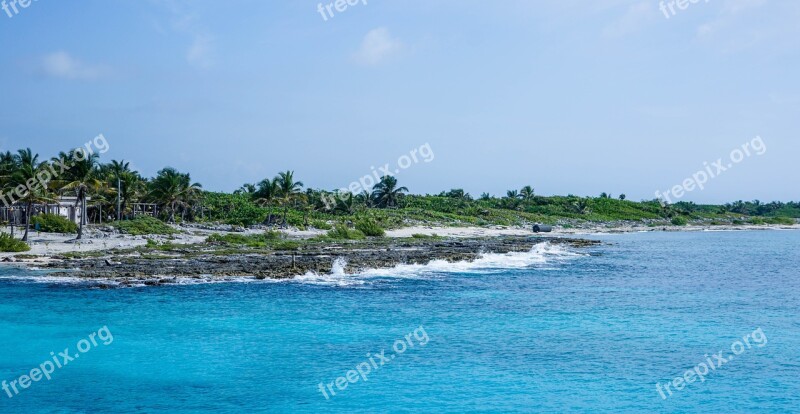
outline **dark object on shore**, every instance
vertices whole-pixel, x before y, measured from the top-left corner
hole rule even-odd
[[[552,231],[552,226],[535,224],[532,229],[534,233],[538,233],[543,232],[548,233]]]

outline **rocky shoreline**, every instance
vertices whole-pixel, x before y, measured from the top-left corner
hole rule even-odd
[[[473,261],[483,253],[529,252],[536,244],[549,243],[578,248],[596,245],[599,241],[556,237],[516,237],[492,237],[491,238],[393,241],[385,242],[352,242],[328,243],[303,247],[298,251],[251,252],[246,249],[234,254],[204,253],[201,249],[195,250],[189,247],[183,253],[160,257],[150,257],[138,253],[122,252],[87,258],[69,258],[54,256],[43,268],[52,276],[62,276],[109,280],[124,284],[137,284],[154,285],[174,283],[176,278],[204,278],[253,277],[259,279],[285,279],[311,272],[319,274],[329,274],[336,259],[341,258],[347,263],[345,271],[350,274],[364,269],[389,268],[402,264],[426,264],[438,259],[450,262]]]

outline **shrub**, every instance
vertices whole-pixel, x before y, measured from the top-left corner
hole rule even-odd
[[[688,224],[688,220],[686,218],[682,217],[678,216],[680,217],[676,217],[671,220],[671,223],[676,226],[684,226]]]
[[[293,241],[282,241],[277,243],[272,247],[276,250],[281,251],[295,251],[299,249],[301,245],[300,243]]]
[[[782,216],[780,217],[775,217],[767,219],[766,222],[770,224],[788,225],[792,225],[797,224],[797,223],[796,219],[789,217]]]
[[[117,222],[113,223],[112,225],[124,233],[132,235],[167,235],[177,233],[174,229],[159,220],[152,217],[142,217],[133,220]]]
[[[385,236],[385,230],[379,226],[375,220],[371,219],[363,219],[358,221],[355,226],[357,230],[364,234],[365,236],[374,237],[381,237]]]
[[[334,239],[355,240],[360,239],[364,239],[365,235],[361,231],[357,230],[349,230],[346,226],[342,225],[338,225],[327,233],[327,237]]]
[[[321,220],[312,220],[309,225],[317,229],[324,230],[331,230],[333,227],[325,221]]]
[[[43,232],[54,233],[77,233],[79,227],[73,222],[64,217],[53,214],[41,214],[31,218],[31,224],[34,229],[39,224],[39,230]]]
[[[9,234],[5,233],[0,233],[0,252],[25,252],[30,250],[30,247],[25,243],[13,237]]]

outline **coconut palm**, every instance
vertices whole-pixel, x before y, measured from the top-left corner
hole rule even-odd
[[[534,190],[530,185],[526,185],[520,190],[519,195],[523,200],[528,201],[532,200],[534,198],[535,194],[534,195]]]
[[[405,192],[408,192],[408,188],[404,187],[397,187],[397,179],[392,176],[388,175],[382,177],[379,183],[376,184],[373,188],[373,195],[376,206],[380,208],[392,208],[397,206],[398,202]]]
[[[62,191],[74,193],[76,196],[76,207],[80,207],[81,212],[81,216],[79,220],[79,228],[77,240],[82,239],[83,231],[83,227],[86,223],[87,211],[87,207],[86,202],[89,195],[100,187],[102,183],[98,178],[98,154],[88,154],[79,150],[73,150],[69,154],[61,153],[59,157],[62,160],[71,160],[70,164],[70,168],[62,173],[61,177],[56,181],[56,185],[60,187]]]
[[[19,201],[25,202],[25,231],[22,240],[24,242],[28,241],[28,238],[33,207],[34,203],[50,200],[43,185],[38,180],[37,176],[42,170],[42,163],[39,163],[39,154],[33,154],[30,148],[23,150],[19,150],[16,156],[16,167],[11,176],[10,182],[12,187],[16,187],[20,186],[25,187],[24,194]]]
[[[304,185],[301,181],[294,181],[293,171],[280,172],[275,180],[279,191],[281,203],[284,205],[283,220],[283,225],[287,226],[287,217],[289,205],[293,202],[298,200],[299,195],[302,194],[301,190]]]
[[[257,188],[255,184],[254,184],[247,183],[243,185],[238,189],[233,192],[238,195],[240,194],[253,195],[257,190]]]
[[[258,183],[256,191],[252,195],[256,203],[262,206],[269,206],[269,212],[266,223],[271,225],[273,213],[273,207],[279,193],[279,191],[276,180],[265,179]]]
[[[506,196],[509,199],[519,199],[520,197],[520,193],[516,190],[508,190]]]
[[[198,197],[202,188],[200,184],[191,182],[190,174],[179,173],[176,169],[168,167],[159,171],[150,184],[150,198],[166,207],[169,212],[168,222],[175,223],[175,213],[178,207],[182,207],[184,211],[187,206]]]

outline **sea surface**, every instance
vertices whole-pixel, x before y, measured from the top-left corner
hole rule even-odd
[[[585,250],[541,244],[528,253],[502,255],[488,254],[475,263],[438,263],[347,275],[338,269],[330,275],[309,274],[287,282],[242,280],[226,283],[187,283],[175,286],[98,289],[72,279],[44,280],[42,272],[0,266],[0,381],[12,382],[36,369],[52,370],[49,377],[0,394],[0,413],[227,413],[420,412],[443,413],[488,412],[672,412],[679,413],[800,412],[800,231],[756,231],[750,232],[649,233],[589,236],[605,243]]]

